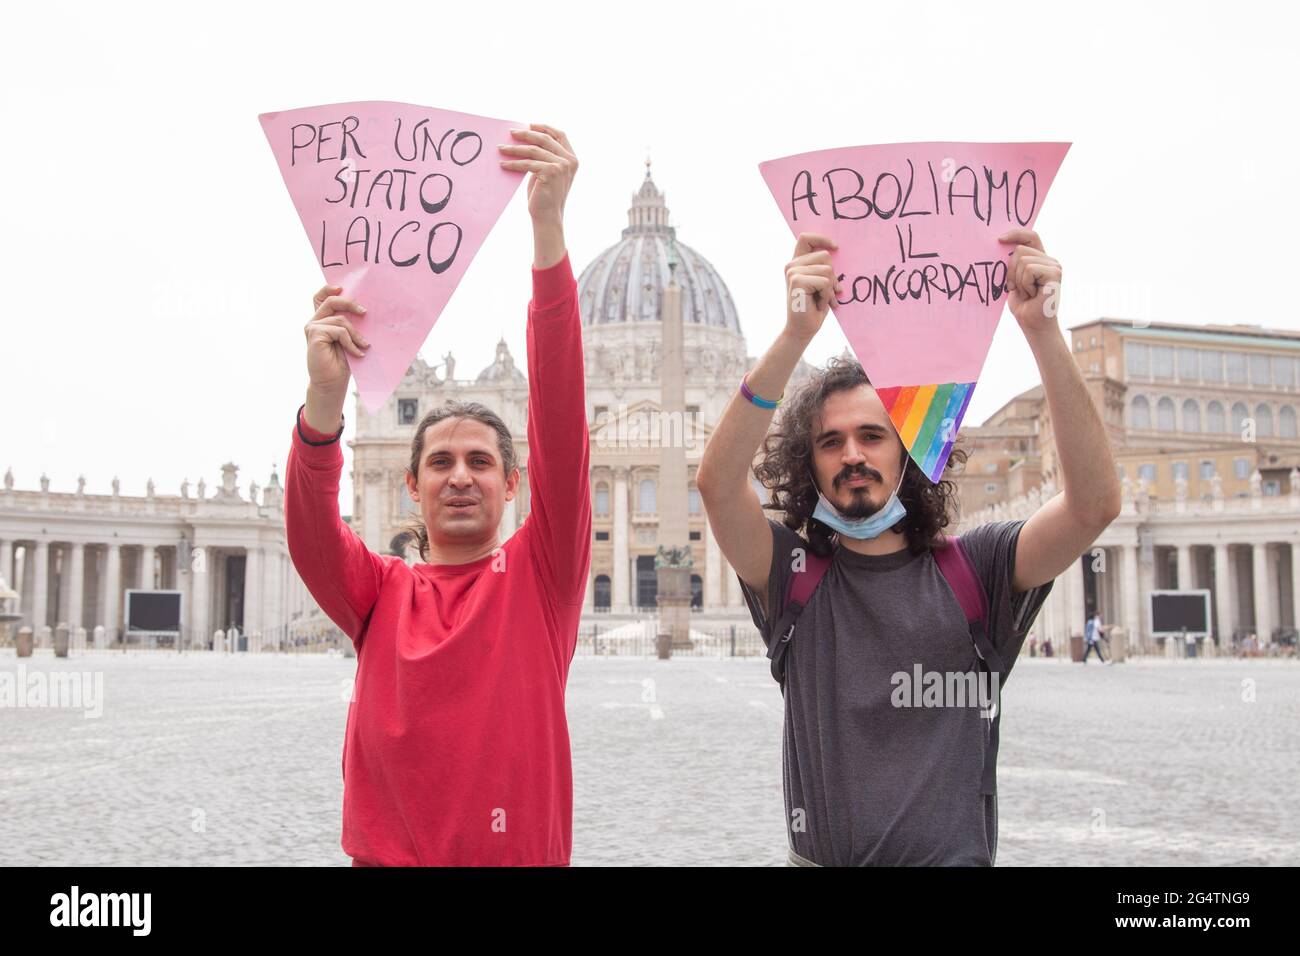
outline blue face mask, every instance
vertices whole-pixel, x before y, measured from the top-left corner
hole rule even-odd
[[[899,484],[882,509],[867,518],[857,519],[846,517],[819,491],[818,496],[819,501],[813,513],[814,517],[842,535],[862,540],[875,538],[894,525],[906,515],[906,510],[897,496],[897,492],[901,485],[906,469],[900,475]]]

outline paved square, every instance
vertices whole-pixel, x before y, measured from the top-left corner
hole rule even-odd
[[[347,865],[339,845],[342,736],[354,662],[339,657],[90,652],[57,661],[47,650],[21,662],[10,649],[0,651],[0,675],[91,671],[102,675],[103,715],[87,719],[78,708],[0,707],[0,864]],[[1136,661],[1108,668],[1023,659],[1005,689],[999,781],[1001,829],[998,863],[1107,865],[1300,864],[1300,817],[1292,809],[1300,773],[1300,665],[1281,661]],[[574,864],[781,865],[785,846],[780,774],[781,696],[762,661],[577,657],[568,694],[575,777]]]

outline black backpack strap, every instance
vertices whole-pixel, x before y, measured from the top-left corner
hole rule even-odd
[[[944,535],[934,551],[934,556],[939,569],[963,608],[976,654],[991,684],[996,676],[998,693],[993,702],[994,712],[990,720],[989,736],[985,748],[981,789],[981,794],[990,795],[996,794],[996,767],[1001,713],[1000,696],[1002,678],[1006,671],[1003,660],[987,635],[989,612],[987,597],[960,538]]]
[[[991,720],[988,743],[985,751],[981,789],[981,793],[987,795],[996,794],[996,769],[1001,711],[1000,700],[1002,678],[1006,671],[1003,660],[988,637],[983,619],[978,619],[970,623],[970,632],[975,646],[976,652],[991,680],[996,675],[996,693],[993,698],[994,714]]]
[[[770,669],[773,677],[784,689],[784,662],[794,630],[796,620],[802,612],[804,605],[787,597],[785,608],[769,642],[767,652],[770,662]]]

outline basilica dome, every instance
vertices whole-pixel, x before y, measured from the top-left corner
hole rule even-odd
[[[506,383],[519,384],[528,382],[526,376],[515,364],[505,339],[501,338],[497,344],[494,362],[482,370],[476,378],[476,382],[482,384]]]
[[[660,320],[662,291],[668,283],[670,260],[676,263],[676,278],[683,291],[683,316],[688,329],[692,324],[725,329],[741,335],[736,309],[728,289],[716,270],[704,257],[675,238],[664,196],[652,181],[647,163],[646,177],[633,199],[621,241],[602,252],[582,271],[578,283],[579,303],[583,327]]]

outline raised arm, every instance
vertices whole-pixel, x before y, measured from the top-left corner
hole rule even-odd
[[[1051,580],[1072,565],[1121,511],[1121,488],[1111,447],[1103,424],[1056,320],[1062,270],[1059,262],[1047,254],[1037,232],[1017,228],[999,239],[1016,245],[1008,270],[1009,305],[1024,333],[1037,362],[1053,426],[1063,490],[1043,504],[1025,523],[1018,537],[1013,588],[1020,592]]]
[[[528,182],[529,210],[533,223],[535,254],[532,271],[532,298],[528,308],[527,349],[529,396],[527,423],[531,531],[540,568],[559,604],[580,604],[584,598],[591,551],[590,451],[585,399],[585,374],[577,290],[563,234],[563,207],[578,163],[566,134],[545,124],[531,124],[529,129],[512,131],[519,143],[500,147],[504,154],[521,158],[502,160],[503,168],[533,173]]]
[[[325,287],[315,296],[316,314],[306,327],[309,379],[306,401],[295,422],[286,472],[285,513],[287,546],[296,571],[322,610],[358,645],[367,620],[377,600],[384,570],[382,558],[370,551],[339,515],[338,498],[343,459],[339,438],[343,428],[342,413],[350,372],[344,352],[360,356],[368,345],[344,313],[362,314],[355,304],[338,296],[339,287]]]
[[[774,416],[774,409],[758,406],[736,391],[707,444],[695,479],[710,526],[723,554],[741,578],[760,598],[766,594],[773,547],[772,530],[748,477],[753,460]],[[832,294],[840,289],[827,250],[835,248],[834,242],[817,234],[801,234],[792,260],[786,267],[787,299],[787,326],[746,377],[749,390],[761,399],[778,400],[806,347],[825,321]]]

